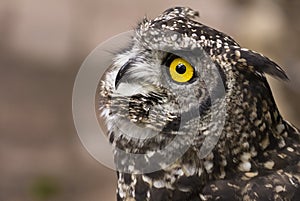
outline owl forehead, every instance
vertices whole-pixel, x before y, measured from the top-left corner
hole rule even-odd
[[[149,48],[153,50],[162,50],[168,52],[172,50],[193,49],[202,45],[197,44],[199,29],[193,27],[189,22],[189,20],[179,17],[181,18],[176,18],[165,20],[166,19],[160,20],[162,19],[146,22],[138,27],[136,31],[136,41],[139,41],[140,45]]]
[[[232,38],[225,34],[219,31],[205,25],[193,19],[198,16],[198,12],[192,10],[188,8],[175,7],[175,8],[167,10],[163,14],[152,20],[144,19],[143,23],[140,23],[136,30],[136,41],[140,42],[144,46],[151,49],[170,49],[179,50],[184,48],[193,50],[195,48],[206,48],[206,52],[211,48],[216,48],[221,49],[227,46],[240,46]]]

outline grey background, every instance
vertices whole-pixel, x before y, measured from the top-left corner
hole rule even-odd
[[[290,82],[286,83],[269,78],[277,102],[283,116],[300,127],[299,111],[300,89],[300,38],[300,2],[295,0],[254,0],[250,1],[244,0],[190,0],[186,1],[170,0],[161,1],[157,0],[150,1],[132,0],[121,1],[113,0],[92,0],[88,1],[70,0],[53,1],[23,0],[0,0],[0,162],[0,201],[50,200],[61,201],[69,200],[76,201],[86,200],[90,201],[115,200],[115,190],[116,180],[114,172],[102,166],[89,155],[80,142],[73,125],[71,105],[72,89],[76,74],[86,56],[100,43],[112,36],[131,29],[145,16],[154,17],[169,7],[177,5],[185,5],[200,11],[200,21],[232,36],[241,44],[246,47],[260,52],[270,57],[282,66],[290,77]]]

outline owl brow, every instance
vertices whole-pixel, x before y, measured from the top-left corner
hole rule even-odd
[[[181,58],[179,56],[172,53],[167,53],[167,54],[163,60],[162,63],[162,65],[166,66],[170,66],[170,64],[174,59],[179,58]]]
[[[192,50],[188,48],[187,49],[178,51],[179,50],[170,51],[172,52],[166,52],[165,50],[166,55],[164,59],[163,60],[162,64],[164,65],[168,65],[171,63],[167,63],[177,58],[182,58],[189,62],[190,64],[190,58],[194,56],[195,57],[199,55],[195,53],[193,55],[194,50]],[[192,63],[191,65],[193,66]]]

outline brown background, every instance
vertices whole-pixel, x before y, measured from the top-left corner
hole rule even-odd
[[[298,115],[300,110],[300,38],[300,3],[296,0],[254,0],[250,1],[244,0],[191,0],[187,1],[169,0],[162,1],[156,0],[151,1],[131,0],[93,0],[89,1],[71,0],[50,1],[28,0],[0,0],[0,166],[0,201],[54,200],[59,201],[109,201],[115,199],[115,175],[113,171],[101,165],[91,157],[81,144],[74,128],[72,117],[71,103],[73,82],[83,60],[98,44],[119,33],[132,29],[143,16],[154,17],[169,7],[177,5],[186,5],[200,11],[200,21],[218,29],[232,36],[244,46],[267,55],[280,64],[290,77],[290,82],[286,83],[271,79],[271,85],[281,112],[288,119],[300,127],[300,119]]]

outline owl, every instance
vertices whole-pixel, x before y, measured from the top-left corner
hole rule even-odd
[[[274,62],[261,54],[242,47],[231,37],[196,21],[198,12],[186,7],[175,7],[167,10],[154,19],[145,19],[137,25],[128,47],[116,53],[111,65],[101,79],[98,86],[96,97],[96,108],[99,119],[104,120],[107,130],[107,136],[114,149],[114,158],[118,180],[117,185],[117,201],[185,201],[218,200],[238,201],[247,200],[263,201],[272,200],[300,200],[300,157],[299,130],[283,119],[276,105],[266,78],[266,73],[282,80],[288,79],[283,70]]]

